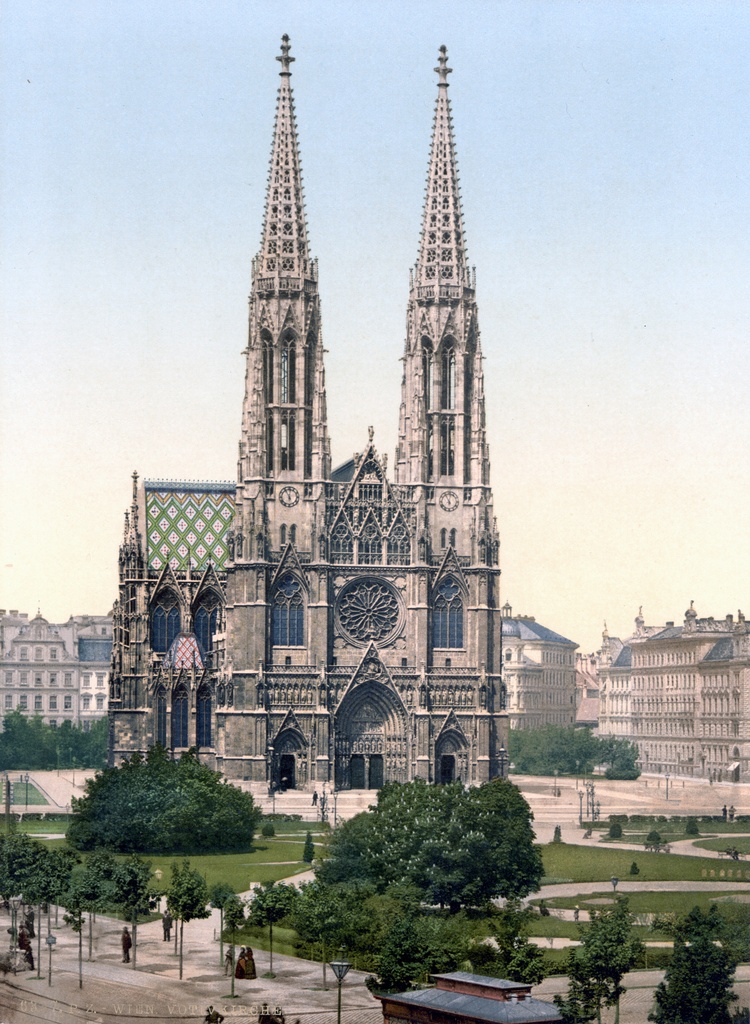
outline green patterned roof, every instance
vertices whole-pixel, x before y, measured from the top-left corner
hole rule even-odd
[[[230,482],[189,482],[145,481],[147,561],[150,568],[160,570],[168,563],[175,570],[187,570],[189,557],[193,569],[202,570],[210,563],[217,569],[225,569],[228,552],[226,538],[234,513],[235,484]]]

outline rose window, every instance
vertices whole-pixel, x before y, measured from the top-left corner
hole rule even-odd
[[[361,645],[371,642],[380,643],[386,642],[393,638],[401,624],[401,606],[398,596],[389,585],[379,580],[371,579],[363,579],[352,583],[345,587],[340,596],[337,609],[340,629],[351,642]]]

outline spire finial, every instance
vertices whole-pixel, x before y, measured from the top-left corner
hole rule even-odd
[[[137,488],[139,476],[137,471],[134,471],[132,475],[133,485],[133,501],[137,500]]]
[[[447,47],[444,45],[439,48],[438,66],[434,69],[439,77],[439,86],[446,86],[449,84],[447,80],[448,74],[452,73],[452,69],[447,66]]]
[[[291,75],[290,65],[296,58],[289,55],[290,45],[289,36],[285,33],[282,37],[281,50],[281,56],[277,56],[276,59],[281,63],[282,67],[281,75]]]

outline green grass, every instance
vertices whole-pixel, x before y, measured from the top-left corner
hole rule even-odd
[[[61,821],[24,821],[16,822],[15,831],[33,835],[38,834],[53,834],[64,836],[67,828],[67,822]],[[3,826],[0,833],[5,833],[4,824]]]
[[[26,784],[22,782],[15,781],[13,785],[12,804],[17,807],[20,805],[29,806],[48,805],[48,801],[36,787],[33,783]]]
[[[572,882],[608,881],[613,874],[624,880],[657,881],[750,880],[750,865],[735,866],[734,862],[698,857],[617,849],[613,846],[602,848],[581,847],[560,843],[541,846],[545,875],[541,884],[551,884],[552,880],[566,879]],[[629,876],[630,866],[635,860],[641,872],[636,876]]]
[[[733,847],[743,854],[750,854],[750,836],[745,837],[739,836],[735,837],[731,836],[726,836],[722,839],[704,839],[697,842],[696,846],[700,848],[715,851],[722,851],[729,847]]]

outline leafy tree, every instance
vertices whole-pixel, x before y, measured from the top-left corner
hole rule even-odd
[[[661,835],[657,829],[653,829],[646,835],[645,843],[649,845],[661,844],[662,840]]]
[[[201,763],[194,748],[174,762],[160,746],[154,746],[145,757],[136,753],[117,767],[106,769],[87,782],[84,797],[73,801],[73,819],[67,833],[68,842],[77,849],[88,850],[103,847],[119,852],[184,853],[245,851],[250,846],[261,815],[251,796],[222,780],[221,775]]]
[[[88,857],[80,875],[80,884],[84,899],[84,907],[88,913],[88,960],[92,960],[92,932],[93,918],[96,912],[104,912],[115,900],[116,891],[115,884],[115,873],[118,865],[112,854],[106,851],[96,851]]]
[[[0,897],[7,900],[16,895],[24,896],[33,889],[41,870],[41,863],[44,859],[45,849],[40,842],[30,839],[26,834],[18,833],[7,836],[0,835]]]
[[[223,949],[224,909],[227,903],[236,895],[234,890],[228,883],[222,882],[218,882],[213,885],[209,894],[211,906],[220,910],[220,957],[219,964],[223,965],[224,954]]]
[[[631,921],[626,897],[618,897],[613,907],[599,911],[591,910],[589,925],[578,925],[582,944],[569,954],[566,967],[569,980],[568,997],[554,996],[566,1024],[576,1024],[596,1018],[600,1024],[602,1005],[615,1007],[615,1023],[619,1022],[619,1001],[624,989],[621,983],[623,977],[635,964],[642,951],[642,943],[631,935]]]
[[[608,766],[605,773],[608,778],[625,779],[636,779],[641,772],[636,765],[639,749],[629,741],[610,738],[596,738],[590,729],[547,725],[539,729],[529,730],[512,730],[509,736],[509,755],[519,772],[537,775],[552,775],[556,771],[571,775],[578,772],[590,773],[596,764],[604,764]]]
[[[545,977],[544,955],[541,949],[532,943],[527,938],[531,923],[535,916],[531,908],[522,908],[519,900],[508,900],[503,908],[497,909],[490,920],[490,930],[496,941],[496,958],[499,976],[515,981],[534,985],[539,983]]]
[[[249,905],[250,915],[250,920],[255,924],[269,927],[270,962],[269,975],[273,978],[273,924],[277,923],[293,913],[298,896],[298,891],[294,885],[278,882],[269,881],[253,888],[252,894]]]
[[[671,960],[665,971],[665,977],[655,991],[655,1007],[647,1019],[655,1024],[731,1024],[730,1004],[738,998],[732,991],[736,959],[721,941],[724,927],[716,905],[705,914],[696,906],[678,926]]]
[[[179,979],[183,977],[183,928],[185,923],[195,919],[203,919],[210,916],[210,910],[206,907],[209,900],[209,893],[205,879],[197,870],[191,869],[189,860],[185,859],[180,863],[175,862],[172,867],[172,878],[166,894],[168,906],[173,917],[179,921]]]
[[[137,920],[139,915],[149,913],[157,895],[151,891],[151,862],[142,860],[139,856],[134,854],[125,861],[116,865],[112,873],[112,900],[131,921],[132,929],[133,953],[132,965],[135,971],[137,960]]]
[[[3,730],[0,736],[0,770],[47,770],[77,766],[85,768],[102,768],[106,765],[108,734],[108,724],[105,717],[94,722],[88,732],[68,721],[63,722],[57,729],[45,723],[40,715],[28,716],[17,710],[4,715]]]
[[[78,936],[79,989],[83,987],[82,956],[83,918],[87,906],[88,894],[88,889],[86,884],[79,873],[74,872],[69,878],[67,888],[61,895],[62,904],[65,909],[64,920]]]
[[[402,991],[411,987],[412,983],[433,973],[455,970],[467,958],[468,946],[461,926],[457,926],[456,919],[448,919],[432,916],[400,917],[391,926],[386,936],[378,960],[378,972],[382,988],[388,991]]]
[[[535,846],[529,807],[516,787],[505,780],[497,779],[466,791],[460,782],[433,787],[420,780],[406,784],[388,783],[379,791],[377,806],[341,825],[332,836],[327,857],[317,866],[317,878],[328,885],[358,879],[372,882],[377,892],[384,893],[395,885],[414,891],[426,902],[450,907],[453,913],[463,906],[479,906],[496,896],[523,896],[537,886],[542,874],[541,856]]]
[[[303,852],[303,861],[311,864],[315,856],[315,851],[311,833],[307,831]]]

